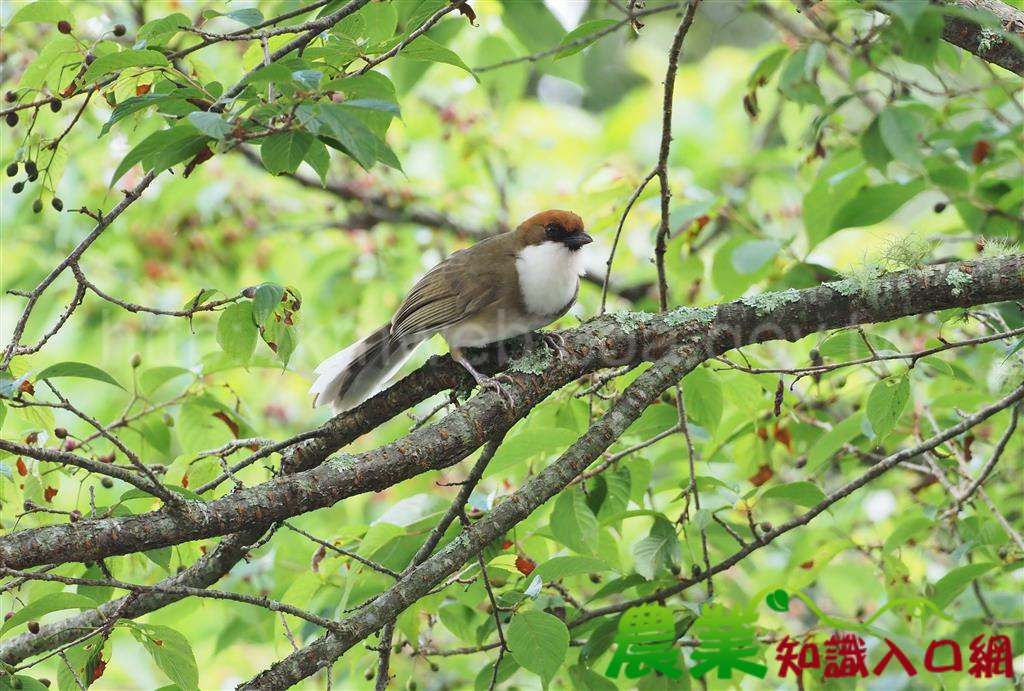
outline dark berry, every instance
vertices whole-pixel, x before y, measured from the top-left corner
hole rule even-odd
[[[116,24],[113,29],[113,34],[118,37],[124,36],[126,32],[126,27],[122,24]]]
[[[31,177],[37,175],[38,171],[37,165],[33,160],[29,160],[25,162],[25,170],[27,175]]]
[[[29,632],[33,634],[38,634],[40,629],[40,625],[39,625],[38,621],[30,621],[27,625]]]
[[[72,30],[71,24],[66,20],[62,20],[58,22],[57,27],[59,32],[65,34],[70,34]]]
[[[38,172],[34,172],[28,175],[28,181],[30,182],[34,182],[38,177]]]
[[[32,208],[33,212],[38,214],[42,211],[43,205],[42,200],[36,199],[33,204]]]
[[[60,439],[65,439],[68,435],[66,428],[60,427],[56,427],[54,430],[54,436]]]
[[[91,53],[87,53],[85,57],[84,62],[87,66],[92,64],[96,59],[96,56],[90,52]]]
[[[15,194],[18,194],[23,191],[24,187],[24,182],[19,181],[14,184],[11,191]]]
[[[14,177],[17,175],[19,168],[17,162],[14,162],[9,165],[6,170],[6,174],[10,177]]]
[[[56,98],[52,99],[49,105],[51,112],[55,113],[59,112],[62,108],[62,101]]]
[[[108,488],[108,489],[113,487],[113,480],[107,477],[105,477],[101,479],[101,483],[103,487]]]
[[[945,209],[947,205],[945,202],[939,202],[934,205],[933,209],[935,213],[942,213]]]
[[[17,96],[15,92],[11,91],[7,91],[4,95],[4,100],[7,102],[12,103],[17,100]]]
[[[15,112],[11,112],[6,115],[6,122],[9,126],[13,127],[17,125],[19,121],[19,115]]]
[[[54,209],[59,212],[63,210],[63,203],[60,198],[54,197],[52,200],[51,204]]]

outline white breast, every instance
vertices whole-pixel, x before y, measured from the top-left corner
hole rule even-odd
[[[564,244],[549,241],[524,248],[517,257],[516,265],[521,293],[528,311],[536,315],[558,315],[574,297],[578,287],[579,276],[583,273],[581,252],[568,249]]]

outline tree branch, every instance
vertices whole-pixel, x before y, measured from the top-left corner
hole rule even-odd
[[[421,396],[465,381],[465,375],[446,382],[413,376],[411,385],[404,380],[350,413],[337,416],[320,429],[321,435],[294,448],[281,467],[293,473],[206,503],[190,502],[180,509],[25,530],[0,538],[0,565],[15,568],[72,561],[92,560],[250,529],[333,504],[349,496],[382,489],[422,473],[452,466],[496,434],[506,431],[541,401],[565,384],[599,368],[659,359],[665,352],[697,342],[708,359],[733,348],[774,339],[794,340],[823,329],[889,320],[905,315],[1024,297],[1024,255],[1013,255],[1001,258],[932,266],[882,276],[864,297],[842,283],[747,298],[704,311],[682,308],[659,315],[615,314],[591,320],[580,327],[563,333],[570,355],[553,362],[541,375],[515,374],[510,389],[516,403],[507,408],[495,392],[483,392],[433,426],[422,428],[378,449],[320,464],[370,421],[393,416],[404,408],[387,408],[386,401],[414,403]],[[968,284],[946,281],[953,269],[972,277]],[[493,355],[505,350],[504,344],[489,351]]]

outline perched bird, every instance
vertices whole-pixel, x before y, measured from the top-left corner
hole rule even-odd
[[[439,332],[447,340],[452,358],[471,374],[478,384],[506,395],[497,381],[478,372],[464,357],[461,348],[478,347],[530,332],[553,322],[566,313],[576,301],[582,265],[579,249],[592,241],[578,215],[565,210],[550,210],[532,216],[514,230],[484,239],[468,248],[456,251],[424,275],[413,287],[390,321],[367,337],[323,361],[314,372],[319,375],[309,391],[315,395],[314,406],[330,405],[336,414],[356,406],[381,389],[420,344]]]

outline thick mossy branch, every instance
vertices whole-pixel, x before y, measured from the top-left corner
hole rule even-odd
[[[607,315],[562,333],[569,351],[566,357],[554,359],[541,374],[513,374],[513,407],[505,406],[497,393],[483,392],[435,424],[417,430],[385,446],[356,455],[356,462],[342,466],[321,462],[359,435],[430,395],[464,382],[464,375],[446,358],[432,358],[425,367],[350,413],[336,417],[323,426],[318,437],[298,445],[285,459],[289,470],[303,469],[209,502],[191,502],[181,509],[167,509],[135,516],[82,521],[21,531],[0,538],[0,565],[16,568],[73,561],[88,561],[246,530],[331,505],[349,496],[381,490],[422,473],[449,467],[462,460],[494,435],[508,430],[546,397],[569,382],[598,369],[660,359],[680,348],[695,349],[703,360],[737,347],[777,339],[794,341],[820,330],[889,320],[925,312],[1024,298],[1024,256],[1015,256],[934,266],[880,276],[870,295],[845,295],[831,287],[821,286],[759,301],[761,310],[738,301],[718,306],[715,319],[680,319],[680,314],[646,315],[623,326],[621,316]],[[484,366],[492,370],[498,360],[497,347],[485,355]],[[954,278],[949,277],[969,273],[970,283]]]

